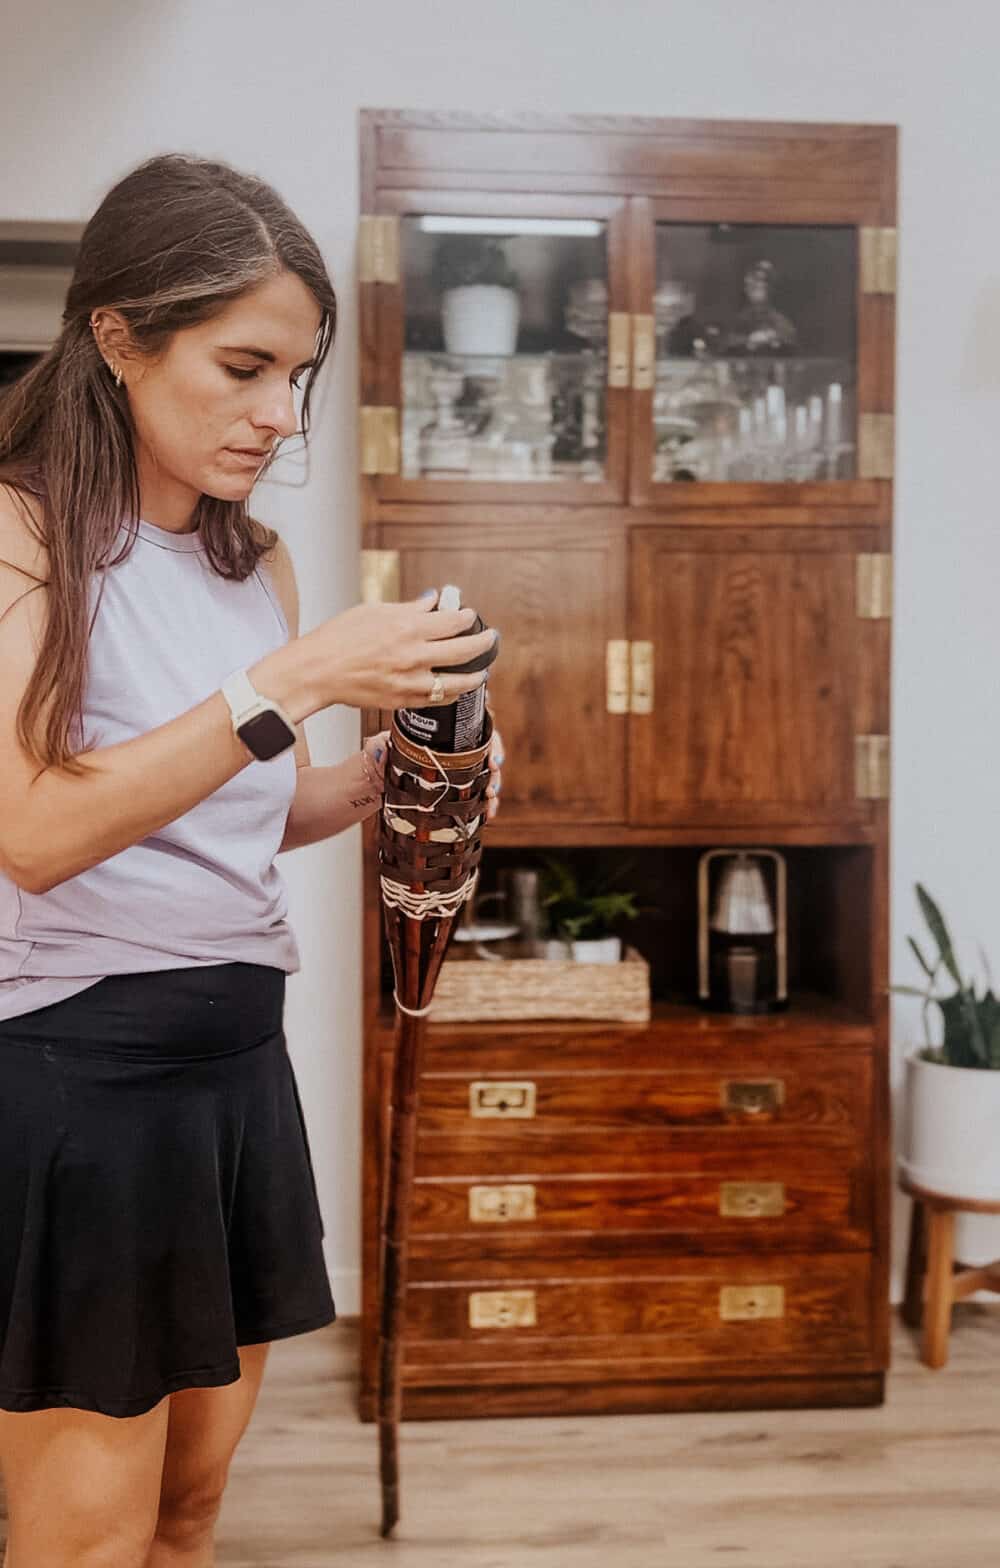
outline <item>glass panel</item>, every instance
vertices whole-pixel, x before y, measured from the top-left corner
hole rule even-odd
[[[657,353],[654,404],[654,481],[802,482],[851,479],[856,473],[856,337],[857,240],[852,228],[657,224],[655,315]]]
[[[411,478],[505,481],[601,480],[605,474],[608,307],[606,224],[596,220],[492,219],[416,216],[402,219],[404,337],[401,475]]]

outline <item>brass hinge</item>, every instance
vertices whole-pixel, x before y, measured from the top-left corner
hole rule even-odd
[[[785,1314],[785,1292],[783,1286],[758,1285],[754,1286],[736,1286],[722,1287],[720,1291],[719,1311],[722,1321],[745,1321],[782,1318]]]
[[[627,640],[612,639],[607,642],[606,653],[606,702],[607,712],[611,714],[626,714],[629,710],[630,687],[629,682],[629,644]]]
[[[726,1182],[721,1184],[719,1196],[719,1212],[721,1217],[746,1219],[780,1217],[785,1213],[785,1188],[782,1182]]]
[[[892,617],[892,555],[888,553],[867,553],[857,555],[856,580],[856,613],[861,618],[880,619]]]
[[[627,313],[611,312],[608,318],[608,386],[614,388],[629,388],[631,373],[631,318]]]
[[[363,475],[395,474],[399,472],[400,453],[399,412],[394,406],[361,406],[361,471]]]
[[[398,602],[400,597],[400,552],[396,550],[361,549],[361,598],[364,603]]]
[[[633,714],[651,714],[654,706],[654,644],[649,641],[637,641],[630,644],[630,698],[629,711]]]
[[[656,354],[655,317],[651,315],[636,314],[632,316],[632,387],[636,390],[649,390],[654,386]]]
[[[862,413],[859,417],[859,478],[892,480],[894,468],[894,415],[882,413]]]
[[[475,1328],[515,1328],[536,1326],[537,1319],[535,1290],[519,1290],[470,1293],[468,1304],[470,1327]]]
[[[856,796],[861,799],[887,799],[890,791],[890,739],[888,735],[867,734],[855,736],[855,768]]]
[[[860,233],[860,265],[861,289],[862,293],[894,295],[896,291],[897,261],[897,230],[893,228],[861,228]]]
[[[475,1081],[470,1084],[470,1115],[475,1118],[534,1118],[536,1106],[536,1084],[530,1081],[505,1082],[493,1081]]]
[[[505,1223],[531,1221],[536,1218],[536,1187],[532,1184],[510,1184],[495,1186],[476,1185],[469,1188],[469,1220],[474,1223]]]
[[[371,283],[398,284],[400,276],[400,219],[394,215],[366,215],[361,217],[359,227],[359,281],[364,284]]]

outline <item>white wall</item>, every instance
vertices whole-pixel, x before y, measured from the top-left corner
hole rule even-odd
[[[112,182],[142,157],[173,148],[221,157],[269,178],[312,229],[340,286],[343,309],[338,348],[319,407],[307,487],[267,485],[258,508],[288,539],[300,573],[305,628],[349,605],[357,596],[355,229],[358,206],[356,113],[359,106],[524,110],[899,123],[901,127],[901,255],[894,721],[895,799],[893,873],[895,978],[913,979],[903,937],[917,926],[912,884],[920,877],[938,894],[971,961],[979,939],[1000,964],[994,809],[1000,750],[990,694],[1000,642],[1000,540],[994,506],[1000,343],[1000,185],[993,167],[1000,129],[996,60],[1000,36],[995,0],[768,0],[534,0],[529,8],[472,0],[285,1],[279,8],[226,1],[40,0],[6,25],[0,72],[0,218],[84,219]],[[359,1243],[359,833],[283,860],[305,967],[289,986],[288,1033],[306,1104],[327,1223],[328,1258],[341,1311],[356,1311]],[[356,715],[341,711],[309,722],[315,760],[332,761],[357,737]],[[896,1016],[897,1057],[918,1021],[902,1004]]]

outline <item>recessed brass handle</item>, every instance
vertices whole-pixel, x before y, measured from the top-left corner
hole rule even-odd
[[[785,1213],[785,1189],[782,1182],[728,1182],[720,1184],[719,1211],[722,1217],[750,1219],[780,1217]]]
[[[518,1328],[535,1326],[537,1319],[536,1294],[534,1290],[515,1290],[502,1292],[472,1292],[469,1297],[469,1320],[471,1328]]]
[[[488,1081],[474,1081],[470,1086],[470,1114],[476,1118],[531,1118],[535,1116],[536,1100],[536,1085],[529,1081],[506,1082]]]
[[[725,1110],[751,1116],[775,1114],[785,1101],[785,1086],[782,1080],[770,1079],[750,1081],[727,1081],[722,1086],[722,1102]]]
[[[530,1221],[536,1219],[536,1187],[532,1184],[508,1184],[495,1186],[476,1185],[469,1188],[469,1220],[474,1223],[509,1223]]]
[[[724,1321],[751,1321],[763,1319],[779,1319],[785,1316],[785,1291],[783,1286],[765,1285],[741,1286],[724,1287],[720,1290],[719,1307],[720,1318]]]

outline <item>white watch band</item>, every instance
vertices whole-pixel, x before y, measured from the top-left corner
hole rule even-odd
[[[228,676],[222,685],[222,691],[229,705],[233,721],[234,729],[255,711],[260,709],[264,704],[261,694],[257,692],[245,668]]]

